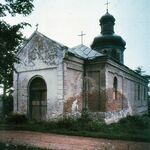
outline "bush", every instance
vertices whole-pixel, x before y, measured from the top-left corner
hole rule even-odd
[[[148,113],[150,117],[150,98],[149,96],[148,105]]]
[[[143,127],[147,128],[150,127],[150,116],[148,115],[143,115],[142,117],[141,115],[141,120]]]
[[[130,127],[133,128],[131,127],[144,128],[148,128],[150,125],[150,117],[148,115],[144,115],[142,116],[129,116],[126,118],[121,119],[119,122],[119,124],[129,127]]]
[[[72,129],[77,122],[76,123],[76,119],[69,117],[65,117],[63,118],[62,118],[57,121],[56,122],[57,128],[70,129]]]
[[[34,147],[32,147],[28,145],[18,145],[11,143],[1,143],[0,141],[0,150],[21,150],[19,149],[24,150],[45,150],[40,148]]]
[[[3,115],[8,115],[13,112],[13,98],[10,94],[10,96],[6,96],[2,99],[3,103]]]
[[[27,122],[27,118],[26,115],[22,114],[16,114],[18,113],[14,114],[13,114],[6,117],[6,122],[9,123],[19,124],[20,123],[26,123]]]
[[[87,110],[89,109],[85,108],[82,110],[82,114],[80,120],[81,121],[88,123],[86,122],[91,122],[93,119],[91,113]]]

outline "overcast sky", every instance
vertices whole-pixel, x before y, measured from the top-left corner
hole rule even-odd
[[[38,22],[39,26],[38,31],[44,34],[50,38],[63,44],[69,47],[73,47],[80,44],[80,39],[77,35],[82,31],[87,34],[84,37],[84,43],[86,46],[90,46],[95,36],[97,36],[100,32],[99,21],[100,17],[106,13],[106,0],[35,0],[34,5],[35,7],[33,12],[30,16],[26,17],[18,16],[14,18],[7,17],[5,20],[12,24],[16,24],[18,22],[24,21],[29,22],[32,26],[32,28],[28,27],[23,32],[26,37],[29,37],[35,30],[35,26]],[[121,35],[126,42],[126,49],[124,54],[125,58],[125,65],[133,69],[134,69],[138,66],[143,66],[143,68],[147,74],[150,74],[150,14],[150,0],[109,0],[110,3],[109,8],[109,13],[111,14],[116,18],[115,31],[116,34]]]

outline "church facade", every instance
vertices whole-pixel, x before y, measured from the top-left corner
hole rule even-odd
[[[37,31],[34,32],[17,55],[21,63],[15,64],[16,72],[14,72],[14,112],[17,112],[25,114],[30,118],[38,120],[46,120],[58,118],[67,115],[80,116],[82,111],[85,108],[89,110],[94,117],[103,117],[108,124],[128,115],[138,115],[147,113],[148,107],[147,101],[148,85],[148,81],[144,78],[126,66],[124,64],[124,52],[126,44],[122,37],[115,34],[114,31],[115,18],[107,12],[100,20],[101,34],[94,38],[93,42],[90,48],[82,44],[71,48],[69,48],[45,36]]]

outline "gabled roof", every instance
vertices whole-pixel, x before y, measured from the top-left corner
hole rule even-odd
[[[41,33],[37,31],[36,31],[28,38],[29,39],[25,41],[22,47],[18,53],[17,55],[21,54],[20,53],[24,48],[35,36],[39,36],[46,39],[48,41],[54,42],[53,43],[58,49],[65,50],[65,52],[68,52],[82,59],[93,59],[99,56],[103,56],[104,55],[100,53],[82,44],[76,46],[72,48],[68,48],[68,47],[64,45],[49,38]]]
[[[72,53],[78,57],[85,59],[93,59],[99,56],[103,56],[104,55],[100,53],[82,44],[79,45],[72,48],[68,49],[68,52]]]
[[[37,31],[33,32],[31,36],[24,42],[22,47],[21,48],[18,52],[17,55],[21,52],[24,47],[31,41],[33,37],[37,35],[46,39],[49,41],[51,41],[55,44],[56,44],[58,48],[63,49],[68,49],[68,47],[58,42],[56,42],[56,41],[49,38],[41,33]]]

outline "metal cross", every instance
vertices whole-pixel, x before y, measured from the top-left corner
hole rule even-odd
[[[39,24],[36,24],[36,32],[38,29]]]
[[[108,11],[108,5],[111,3],[107,1],[109,0],[107,0],[106,4],[105,2],[106,8],[107,13]]]
[[[87,34],[82,33],[84,32],[82,30],[80,35],[77,36],[81,36],[81,44],[83,44],[83,36]]]

